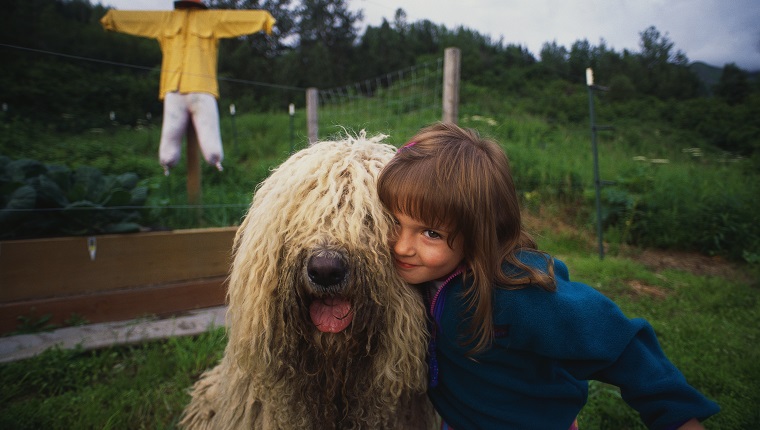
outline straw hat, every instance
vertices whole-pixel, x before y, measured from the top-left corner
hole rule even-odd
[[[207,9],[207,6],[200,0],[182,0],[174,2],[174,9],[181,8],[194,8]]]

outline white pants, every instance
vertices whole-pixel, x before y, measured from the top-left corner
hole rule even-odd
[[[159,151],[159,160],[167,175],[170,168],[177,164],[181,155],[182,139],[186,133],[190,118],[193,124],[201,151],[206,161],[222,170],[223,153],[219,122],[219,114],[216,99],[212,94],[198,92],[181,94],[177,92],[170,92],[165,95],[163,121]]]

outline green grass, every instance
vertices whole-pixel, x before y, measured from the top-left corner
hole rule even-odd
[[[617,130],[597,136],[600,180],[611,182],[602,189],[602,214],[606,238],[614,242],[664,248],[692,250],[747,261],[760,260],[760,223],[756,223],[756,196],[760,194],[760,180],[750,161],[717,151],[691,135],[689,131],[674,129],[667,124],[628,120]],[[461,124],[476,129],[500,142],[510,158],[516,185],[522,196],[540,205],[558,202],[581,208],[580,216],[585,216],[587,222],[595,222],[594,206],[593,157],[590,132],[587,125],[552,122],[540,117],[520,111],[507,113],[483,113],[467,105],[462,108]]]
[[[757,405],[760,400],[760,350],[756,346],[760,333],[760,290],[755,279],[754,283],[739,279],[752,279],[752,273],[745,272],[736,279],[697,275],[681,270],[652,271],[634,258],[623,256],[608,256],[601,262],[582,229],[574,232],[539,226],[535,230],[540,246],[567,263],[573,279],[588,283],[615,300],[629,317],[643,317],[651,322],[667,355],[685,374],[689,382],[721,405],[722,412],[708,421],[709,429],[751,429],[759,418]],[[223,329],[216,329],[195,338],[176,338],[129,347],[117,347],[91,351],[52,349],[37,357],[0,366],[0,383],[4,388],[0,398],[0,428],[18,429],[125,428],[174,428],[182,410],[189,400],[187,390],[203,370],[214,365],[221,356],[226,341]],[[616,388],[592,382],[588,404],[578,419],[582,429],[643,429],[635,413],[623,403]],[[642,294],[633,285],[647,287]]]
[[[181,411],[189,399],[187,391],[203,370],[213,365],[221,356],[226,340],[223,328],[217,328],[195,338],[176,338],[129,347],[116,347],[93,351],[51,349],[33,358],[0,366],[0,383],[4,388],[0,397],[0,428],[20,430],[27,429],[87,429],[91,428],[116,429],[164,429],[175,428]]]
[[[722,412],[708,421],[708,428],[725,429],[752,429],[760,416],[756,406],[760,400],[760,350],[756,346],[760,333],[757,321],[760,316],[760,291],[755,273],[746,274],[748,280],[754,276],[754,283],[712,276],[697,276],[686,271],[674,270],[652,271],[636,260],[609,255],[601,262],[596,254],[588,253],[588,240],[579,235],[575,235],[576,251],[573,250],[573,237],[564,235],[544,237],[544,247],[569,265],[572,278],[588,283],[616,301],[628,316],[645,318],[653,325],[664,350],[673,363],[681,369],[690,383],[720,404]],[[635,412],[625,406],[616,388],[593,381],[590,390],[589,401],[579,418],[580,427],[591,429],[644,429]]]

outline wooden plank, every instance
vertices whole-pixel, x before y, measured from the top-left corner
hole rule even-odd
[[[95,251],[94,260],[89,257],[87,237],[72,237],[0,242],[0,303],[63,296],[133,287],[156,285],[211,277],[226,276],[231,262],[231,250],[236,227],[95,236]]]
[[[127,320],[151,315],[166,316],[190,310],[222,305],[225,301],[226,289],[226,276],[153,287],[147,287],[54,298],[29,300],[17,302],[0,304],[0,334],[4,334],[17,330],[20,316],[34,320],[46,315],[51,315],[50,324],[61,325],[74,315],[85,319],[89,323]]]

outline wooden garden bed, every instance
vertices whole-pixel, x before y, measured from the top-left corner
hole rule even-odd
[[[0,334],[16,330],[21,316],[34,320],[48,314],[52,317],[49,323],[60,324],[74,316],[93,322],[116,321],[148,315],[162,315],[224,304],[225,282],[231,260],[231,250],[236,227],[229,227],[86,237],[72,237],[8,241],[0,241]]]

